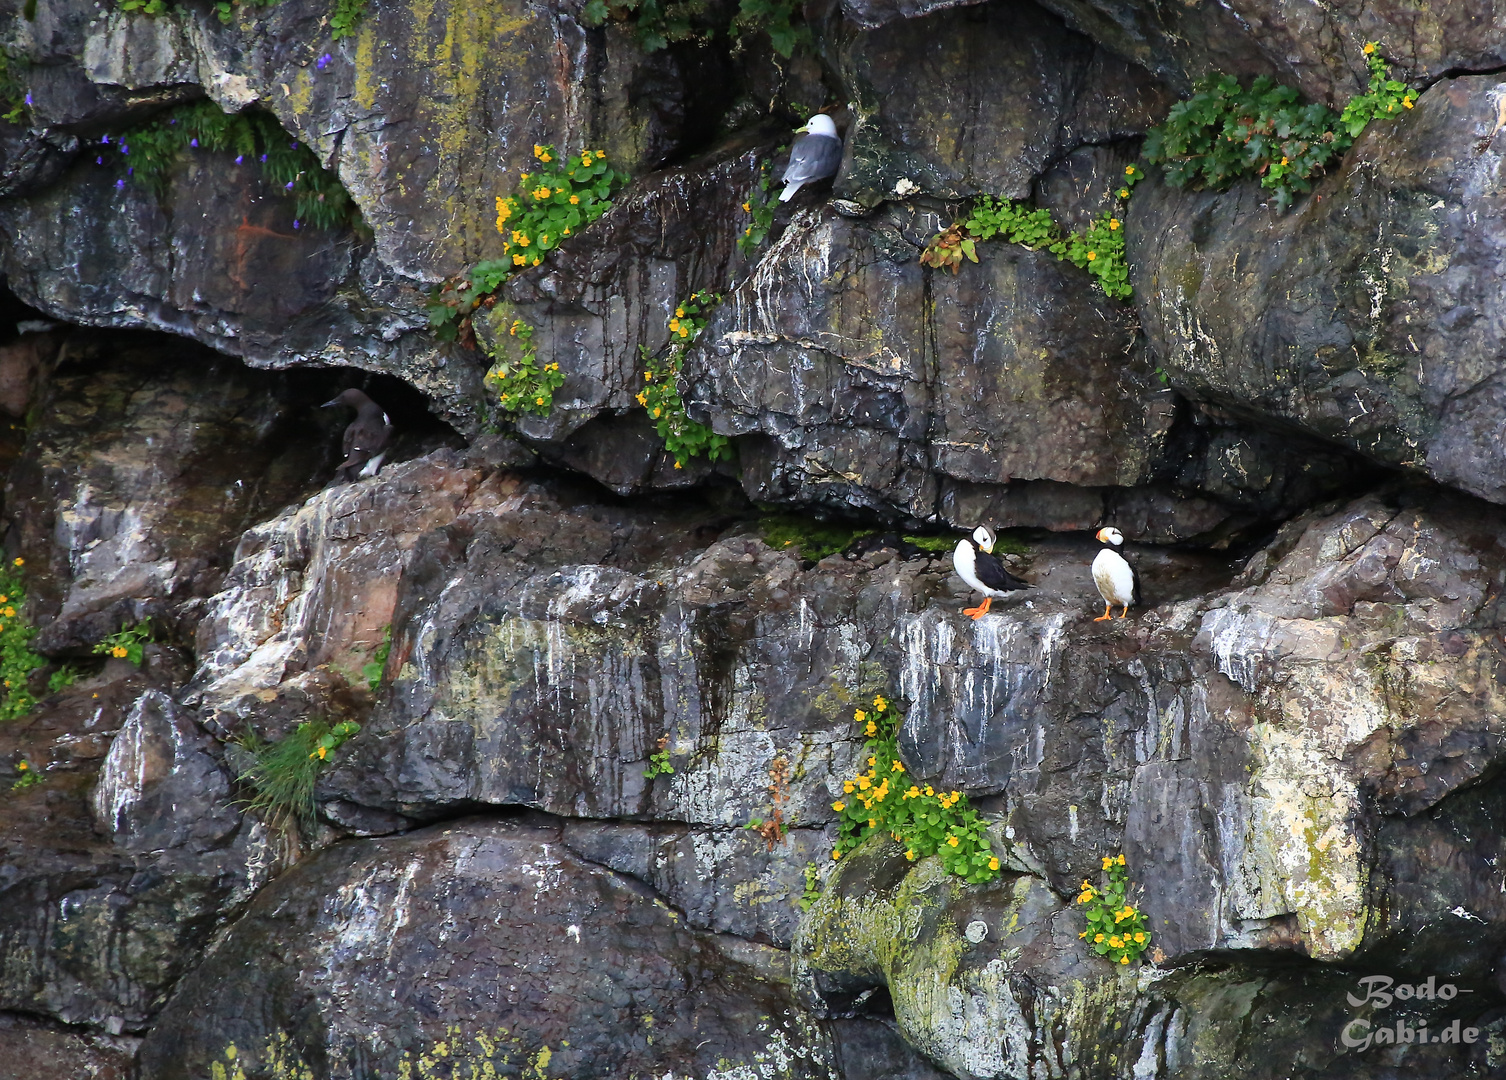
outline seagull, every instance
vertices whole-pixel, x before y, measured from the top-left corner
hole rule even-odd
[[[793,142],[788,163],[782,181],[786,185],[779,201],[788,202],[803,185],[825,179],[835,175],[842,159],[843,145],[833,121],[829,115],[817,113],[801,128],[796,129],[797,138]]]
[[[1111,607],[1117,605],[1122,607],[1120,619],[1127,617],[1127,607],[1135,601],[1138,587],[1137,575],[1133,567],[1116,549],[1124,543],[1124,536],[1116,528],[1106,527],[1097,531],[1096,538],[1106,546],[1096,556],[1091,567],[1092,575],[1099,592],[1105,603],[1105,613],[1093,621],[1105,621],[1111,618]]]
[[[970,538],[959,541],[953,555],[954,567],[957,573],[973,590],[985,594],[982,603],[977,607],[964,609],[963,613],[977,620],[989,611],[993,597],[1005,597],[1010,592],[1034,587],[1005,570],[1001,561],[991,553],[997,539],[995,534],[988,526],[979,525]]]
[[[362,391],[352,388],[344,391],[321,407],[325,408],[343,405],[356,409],[357,415],[345,430],[343,440],[345,459],[337,469],[336,480],[345,482],[376,475],[385,457],[393,432],[393,426],[386,412]]]

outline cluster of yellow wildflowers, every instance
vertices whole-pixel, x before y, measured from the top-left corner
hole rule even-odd
[[[1101,889],[1085,878],[1076,902],[1086,908],[1087,929],[1078,936],[1090,943],[1096,953],[1119,965],[1127,965],[1141,956],[1149,947],[1151,935],[1143,912],[1127,901],[1126,895],[1129,890],[1124,855],[1102,857],[1102,867],[1107,877],[1107,885]]]
[[[467,272],[441,284],[431,296],[427,308],[431,327],[440,340],[474,344],[470,321],[479,307],[496,303],[496,291],[514,274],[541,264],[549,252],[606,212],[614,192],[629,180],[626,174],[613,171],[606,163],[606,152],[588,149],[560,164],[553,146],[536,143],[532,152],[545,171],[521,174],[516,194],[496,197],[496,229],[504,238],[504,258],[481,261]]]
[[[143,621],[133,626],[124,628],[106,637],[94,646],[93,653],[126,660],[139,668],[144,660],[144,645],[152,640],[149,621]]]
[[[11,784],[11,791],[20,791],[43,782],[43,778],[37,770],[33,769],[28,761],[22,760],[16,765],[16,770],[19,774],[18,779]]]
[[[883,833],[904,846],[906,859],[912,860],[938,854],[949,871],[971,882],[985,882],[998,876],[1001,864],[989,846],[985,824],[960,791],[941,792],[912,780],[898,756],[896,738],[902,717],[882,695],[875,697],[871,709],[857,709],[853,715],[866,737],[867,770],[843,785],[844,797],[831,805],[839,817],[839,836],[831,857],[838,860],[873,835]]]
[[[664,357],[655,357],[640,345],[640,354],[644,362],[644,386],[636,396],[636,400],[648,413],[679,470],[690,457],[702,455],[713,461],[732,456],[729,440],[687,417],[677,383],[686,351],[705,327],[707,313],[721,298],[707,291],[698,291],[677,305],[668,323],[670,344]]]
[[[546,254],[575,232],[599,218],[610,207],[613,190],[628,178],[607,166],[605,151],[587,149],[556,167],[537,173],[522,173],[517,194],[496,197],[497,231],[508,239],[504,246],[513,268],[539,266]],[[553,145],[535,144],[533,152],[541,166],[555,165],[556,155]]]
[[[37,668],[45,665],[46,661],[30,649],[29,644],[36,631],[20,613],[25,600],[20,568],[24,566],[24,559],[18,557],[13,560],[11,571],[0,570],[0,618],[0,681],[3,685],[3,692],[0,696],[0,720],[14,719],[29,713],[36,702],[28,687],[29,675]]]
[[[500,406],[507,412],[546,415],[551,411],[554,393],[564,384],[564,377],[557,362],[539,363],[533,340],[534,327],[520,319],[515,319],[508,325],[508,337],[493,348],[492,353],[495,363],[484,378],[485,384],[498,393]]]

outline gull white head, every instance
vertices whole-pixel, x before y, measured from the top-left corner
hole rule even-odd
[[[1121,546],[1125,539],[1120,531],[1112,527],[1104,527],[1097,532],[1096,537],[1100,542],[1112,545],[1116,547]]]
[[[796,130],[795,134],[809,134],[837,139],[838,135],[836,127],[831,117],[822,113],[817,113],[810,117],[806,124]]]
[[[988,526],[980,525],[972,533],[972,541],[978,549],[990,554],[996,541],[996,535]]]

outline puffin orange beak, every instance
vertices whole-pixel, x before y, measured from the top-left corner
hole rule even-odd
[[[1099,530],[1095,535],[1096,539],[1102,542],[1107,542],[1104,534],[1107,530],[1107,527]]]

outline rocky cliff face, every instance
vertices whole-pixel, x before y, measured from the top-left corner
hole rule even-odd
[[[0,1077],[207,1078],[458,1076],[1024,1080],[1028,1078],[1490,1077],[1506,1069],[1506,665],[1500,174],[1505,29],[1490,5],[1101,4],[808,2],[793,57],[716,3],[692,15],[711,36],[654,49],[628,10],[562,5],[371,5],[349,36],[317,0],[160,14],[39,0],[5,10],[6,79],[24,105],[0,131],[0,396],[6,560],[25,590],[0,617],[37,630],[0,659],[40,702],[0,728]],[[1421,94],[1401,118],[1378,123],[1286,214],[1250,179],[1216,192],[1175,188],[1153,170],[1126,203],[1113,195],[1143,136],[1204,73],[1267,74],[1335,106],[1364,85],[1368,39]],[[430,289],[504,253],[495,206],[539,160],[535,144],[598,149],[633,178],[602,218],[505,283],[447,343],[430,326]],[[871,751],[853,714],[881,695],[897,707],[899,769],[979,811],[997,873],[971,884],[882,831],[834,860],[842,804]],[[185,146],[155,188],[139,184],[120,136],[202,99],[269,116],[348,190],[358,213],[326,228],[302,219],[280,184],[236,152]],[[979,193],[1030,199],[1076,229],[1118,206],[1135,295],[1121,302],[1049,251],[991,240],[953,274],[918,257]],[[640,404],[646,359],[666,354],[676,307],[698,290],[717,295],[676,383],[691,417],[731,440],[732,459],[676,461]],[[750,196],[801,115],[826,105],[846,137],[840,174],[774,209],[758,244]],[[1137,963],[1111,964],[1086,934],[1080,891],[1120,852],[1152,939]],[[518,319],[563,379],[548,416],[508,416],[481,380]],[[297,758],[312,784],[306,819],[253,805],[256,749],[348,720],[360,730]],[[379,400],[399,435],[377,475],[334,485],[345,416],[317,406],[352,384]],[[1004,530],[1007,567],[1032,584],[973,621],[948,546],[979,521]],[[1141,590],[1128,618],[1096,621],[1092,530],[1108,523],[1128,534]],[[149,624],[140,662],[112,634]]]

